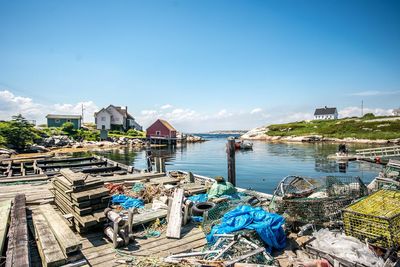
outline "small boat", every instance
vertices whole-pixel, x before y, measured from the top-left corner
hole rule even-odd
[[[236,141],[235,144],[235,148],[238,149],[246,150],[248,149],[252,149],[253,145],[253,143],[246,141]]]

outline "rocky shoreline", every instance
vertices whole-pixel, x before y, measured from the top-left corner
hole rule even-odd
[[[294,136],[270,136],[265,133],[268,132],[268,127],[264,126],[266,127],[261,127],[253,129],[241,136],[240,138],[244,140],[257,140],[269,142],[320,142],[343,143],[349,143],[372,144],[400,144],[400,138],[387,140],[381,139],[374,140],[366,139],[358,139],[353,137],[343,138],[344,139],[326,137],[319,135]]]
[[[60,152],[64,152],[85,151],[97,149],[106,149],[120,147],[131,147],[139,149],[144,148],[146,144],[145,140],[137,138],[121,137],[112,137],[105,141],[77,141],[72,139],[65,135],[56,135],[45,138],[39,142],[32,145],[25,150],[22,154],[31,153],[35,153]],[[0,148],[0,158],[7,158],[12,156],[18,154],[15,150],[7,148]],[[208,140],[201,137],[192,135],[188,135],[185,142],[190,143],[204,142]]]

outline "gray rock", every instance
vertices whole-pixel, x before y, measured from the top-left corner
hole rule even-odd
[[[43,146],[35,144],[33,144],[29,149],[36,152],[46,152],[50,151],[50,150]]]

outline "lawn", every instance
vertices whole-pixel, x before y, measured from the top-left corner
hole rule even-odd
[[[392,117],[375,117],[371,114],[367,114],[361,118],[347,118],[335,120],[325,120],[305,121],[282,124],[277,124],[268,126],[269,130],[265,133],[270,136],[295,136],[318,135],[325,137],[340,138],[353,137],[359,139],[369,139],[373,140],[380,139],[391,139],[400,138],[400,120],[374,121],[372,119],[377,119],[394,118]]]

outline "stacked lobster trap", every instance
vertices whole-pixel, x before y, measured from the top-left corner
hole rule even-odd
[[[355,200],[367,194],[367,188],[359,177],[343,176],[328,176],[318,180],[308,178],[299,176],[289,176],[284,178],[275,190],[273,199],[270,205],[270,210],[274,211],[285,216],[288,222],[323,224],[329,222],[335,222],[341,219],[341,210]]]
[[[384,248],[398,248],[400,245],[400,191],[396,190],[381,189],[365,198],[361,199],[343,210],[343,219],[346,235],[352,236],[362,240],[366,240],[373,245]]]

